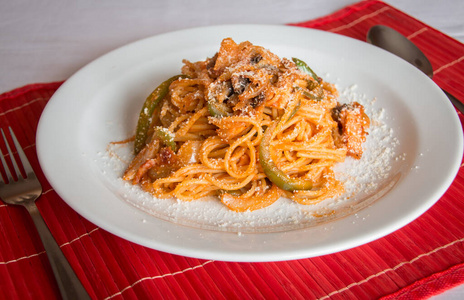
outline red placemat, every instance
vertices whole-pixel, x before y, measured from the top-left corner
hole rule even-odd
[[[48,100],[61,83],[28,85],[0,96],[0,127],[12,126],[42,184],[44,192],[37,204],[52,233],[89,293],[93,299],[176,299],[180,298],[249,299],[324,299],[425,298],[464,282],[464,168],[461,168],[455,180],[447,192],[429,211],[407,226],[383,238],[359,247],[326,256],[283,262],[259,263],[239,263],[203,260],[173,255],[146,248],[114,236],[84,219],[67,206],[58,196],[40,171],[35,149],[35,133],[40,115]],[[464,45],[384,3],[377,1],[363,1],[323,18],[293,25],[330,31],[364,40],[368,29],[374,24],[384,24],[396,29],[414,41],[429,57],[435,70],[435,82],[464,101]],[[0,202],[0,299],[59,299],[59,293],[43,247],[27,212],[20,207],[8,206]],[[460,120],[464,123],[464,117],[459,113]]]

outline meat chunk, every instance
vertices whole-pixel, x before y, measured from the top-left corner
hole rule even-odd
[[[360,104],[356,102],[349,104],[343,104],[339,105],[332,110],[332,115],[334,119],[338,124],[338,132],[335,133],[335,141],[338,147],[346,147],[347,151],[347,155],[351,156],[357,159],[361,158],[363,152],[362,145],[366,139],[367,131],[370,125],[370,120],[364,111],[364,107]]]

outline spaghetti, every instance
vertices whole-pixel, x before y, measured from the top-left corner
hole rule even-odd
[[[123,178],[160,198],[176,197],[181,200],[189,201],[215,195],[230,209],[239,212],[257,210],[270,205],[283,195],[301,204],[312,204],[342,194],[344,185],[336,179],[333,168],[337,162],[344,162],[346,155],[360,159],[369,124],[369,120],[361,104],[355,103],[340,105],[337,100],[338,93],[335,87],[318,76],[300,59],[282,59],[262,47],[253,45],[249,42],[236,43],[229,37],[222,41],[219,51],[211,58],[193,63],[184,59],[181,75],[170,78],[159,86],[147,99],[141,112],[134,142],[135,157],[127,169]]]

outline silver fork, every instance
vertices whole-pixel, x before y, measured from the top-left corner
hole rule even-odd
[[[0,159],[8,181],[3,180],[0,173],[0,197],[5,203],[15,205],[22,205],[27,209],[31,216],[42,241],[60,290],[63,299],[90,299],[90,298],[59,247],[45,223],[35,204],[35,200],[42,194],[42,187],[33,170],[25,154],[11,128],[9,127],[10,135],[13,141],[26,175],[24,178],[21,173],[17,162],[14,156],[4,131],[0,129],[9,156],[13,166],[11,170],[5,161],[5,157],[0,148]]]

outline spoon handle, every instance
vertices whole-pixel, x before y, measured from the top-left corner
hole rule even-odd
[[[463,114],[464,114],[464,104],[457,99],[452,95],[446,91],[444,89],[443,91],[447,96],[455,107]]]

